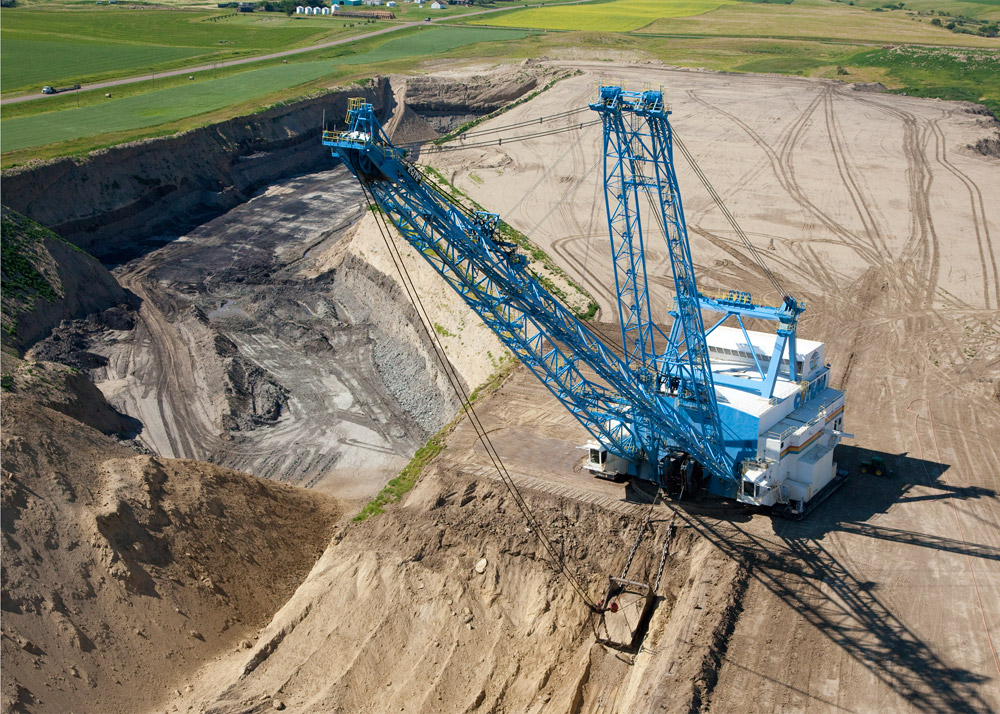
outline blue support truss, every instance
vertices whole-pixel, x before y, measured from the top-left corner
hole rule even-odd
[[[673,161],[671,128],[667,119],[669,113],[661,91],[628,92],[619,87],[601,86],[598,101],[589,106],[601,115],[604,131],[605,159],[605,188],[613,252],[617,240],[631,250],[643,250],[641,235],[632,235],[632,231],[641,231],[639,220],[621,222],[618,218],[626,209],[612,210],[613,199],[631,192],[638,213],[639,193],[646,193],[653,205],[653,213],[663,230],[668,250],[677,303],[672,328],[661,353],[650,355],[659,372],[659,382],[670,395],[677,398],[681,407],[692,414],[690,421],[698,429],[703,448],[709,455],[709,463],[726,461],[721,426],[697,288]],[[648,312],[645,263],[643,259],[622,263],[616,256],[615,267],[619,309],[632,298],[620,286],[640,284]],[[647,318],[649,335],[654,331],[651,318]],[[627,202],[621,197],[617,202],[620,207]],[[623,319],[623,340],[627,330]]]

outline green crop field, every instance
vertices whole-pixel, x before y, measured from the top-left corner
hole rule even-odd
[[[596,2],[579,5],[571,5],[531,8],[498,15],[480,17],[470,20],[471,24],[553,30],[566,30],[620,32],[636,30],[662,18],[685,17],[703,14],[734,2],[734,0],[611,0],[607,2]]]
[[[80,153],[113,143],[174,132],[252,112],[273,102],[290,100],[362,77],[417,70],[424,61],[456,58],[499,61],[586,52],[595,58],[654,58],[670,64],[742,72],[773,72],[854,81],[881,81],[894,92],[982,102],[1000,114],[1000,39],[961,33],[964,28],[980,28],[1000,14],[1000,0],[912,0],[902,8],[875,0],[794,0],[793,5],[737,0],[597,0],[586,4],[524,8],[505,4],[501,12],[411,28],[305,54],[284,64],[276,60],[197,73],[190,82],[185,75],[117,86],[111,99],[101,90],[60,95],[41,101],[5,105],[2,123],[3,163],[8,166],[32,159]],[[290,18],[278,13],[232,15],[212,22],[230,10],[193,9],[128,11],[123,8],[44,10],[36,6],[4,10],[2,75],[5,92],[17,81],[25,87],[68,82],[70,71],[101,78],[140,73],[130,70],[209,63],[226,57],[261,54],[373,29],[373,25],[326,18]],[[451,8],[438,14],[414,5],[399,9],[413,18],[479,10]],[[950,17],[957,20],[954,32],[945,27]]]
[[[352,54],[353,49],[348,45],[339,50],[346,56],[340,61],[344,64],[360,65],[378,63],[412,57],[432,57],[464,46],[486,42],[511,41],[518,40],[532,34],[528,31],[485,28],[451,27],[437,26],[409,35],[392,39],[376,48],[360,54]]]
[[[910,11],[943,13],[950,15],[963,15],[976,18],[996,20],[1000,18],[1000,0],[903,0],[906,10]],[[883,6],[887,4],[886,0],[854,0],[856,6],[871,9]],[[893,3],[895,0],[887,0]]]
[[[350,46],[342,50],[343,55],[329,59],[273,65],[216,79],[210,79],[85,106],[5,119],[0,124],[2,131],[2,148],[5,153],[58,142],[157,126],[238,104],[337,73],[344,66],[369,65],[431,55],[438,56],[451,50],[479,43],[507,39],[513,40],[525,37],[530,32],[496,29],[432,27],[417,30],[403,36],[381,41],[379,45],[361,53],[349,54]]]
[[[124,45],[118,46],[100,43],[6,38],[2,42],[2,63],[0,67],[0,80],[5,90],[29,87],[36,89],[45,84],[66,84],[68,79],[111,73],[124,68],[129,69],[164,66],[168,63],[205,54],[205,50],[200,48],[162,47],[143,45]]]
[[[329,18],[289,18],[279,14],[233,16],[215,21],[209,20],[226,12],[138,10],[110,7],[105,9],[69,10],[4,9],[0,36],[0,79],[4,92],[39,88],[40,84],[61,84],[120,76],[175,66],[196,57],[209,62],[233,57],[291,48],[363,31],[363,25],[348,29],[348,21]]]
[[[918,18],[900,11],[876,13],[842,3],[796,2],[790,6],[742,3],[726,5],[712,12],[695,17],[659,19],[643,28],[640,32],[654,34],[786,38],[868,42],[875,43],[912,43],[985,47],[999,47],[1000,43],[995,39],[972,35],[956,34],[944,28],[930,25],[930,17]]]

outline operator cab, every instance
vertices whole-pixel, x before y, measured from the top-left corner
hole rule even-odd
[[[629,476],[629,464],[627,460],[610,453],[607,448],[595,441],[591,441],[581,447],[588,452],[582,467],[596,477],[616,482],[627,480]]]

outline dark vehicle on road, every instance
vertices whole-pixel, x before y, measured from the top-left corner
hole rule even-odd
[[[77,90],[81,89],[81,85],[79,84],[69,86],[65,87],[57,88],[47,85],[42,88],[42,94],[55,94],[63,92]]]

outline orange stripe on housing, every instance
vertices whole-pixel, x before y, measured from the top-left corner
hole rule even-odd
[[[822,430],[818,430],[813,436],[809,438],[806,442],[799,446],[790,446],[783,450],[779,456],[779,459],[784,457],[788,452],[797,453],[808,447],[811,443],[817,439],[823,432]]]
[[[845,405],[841,405],[834,413],[827,417],[826,422],[827,423],[834,419],[844,411]]]

